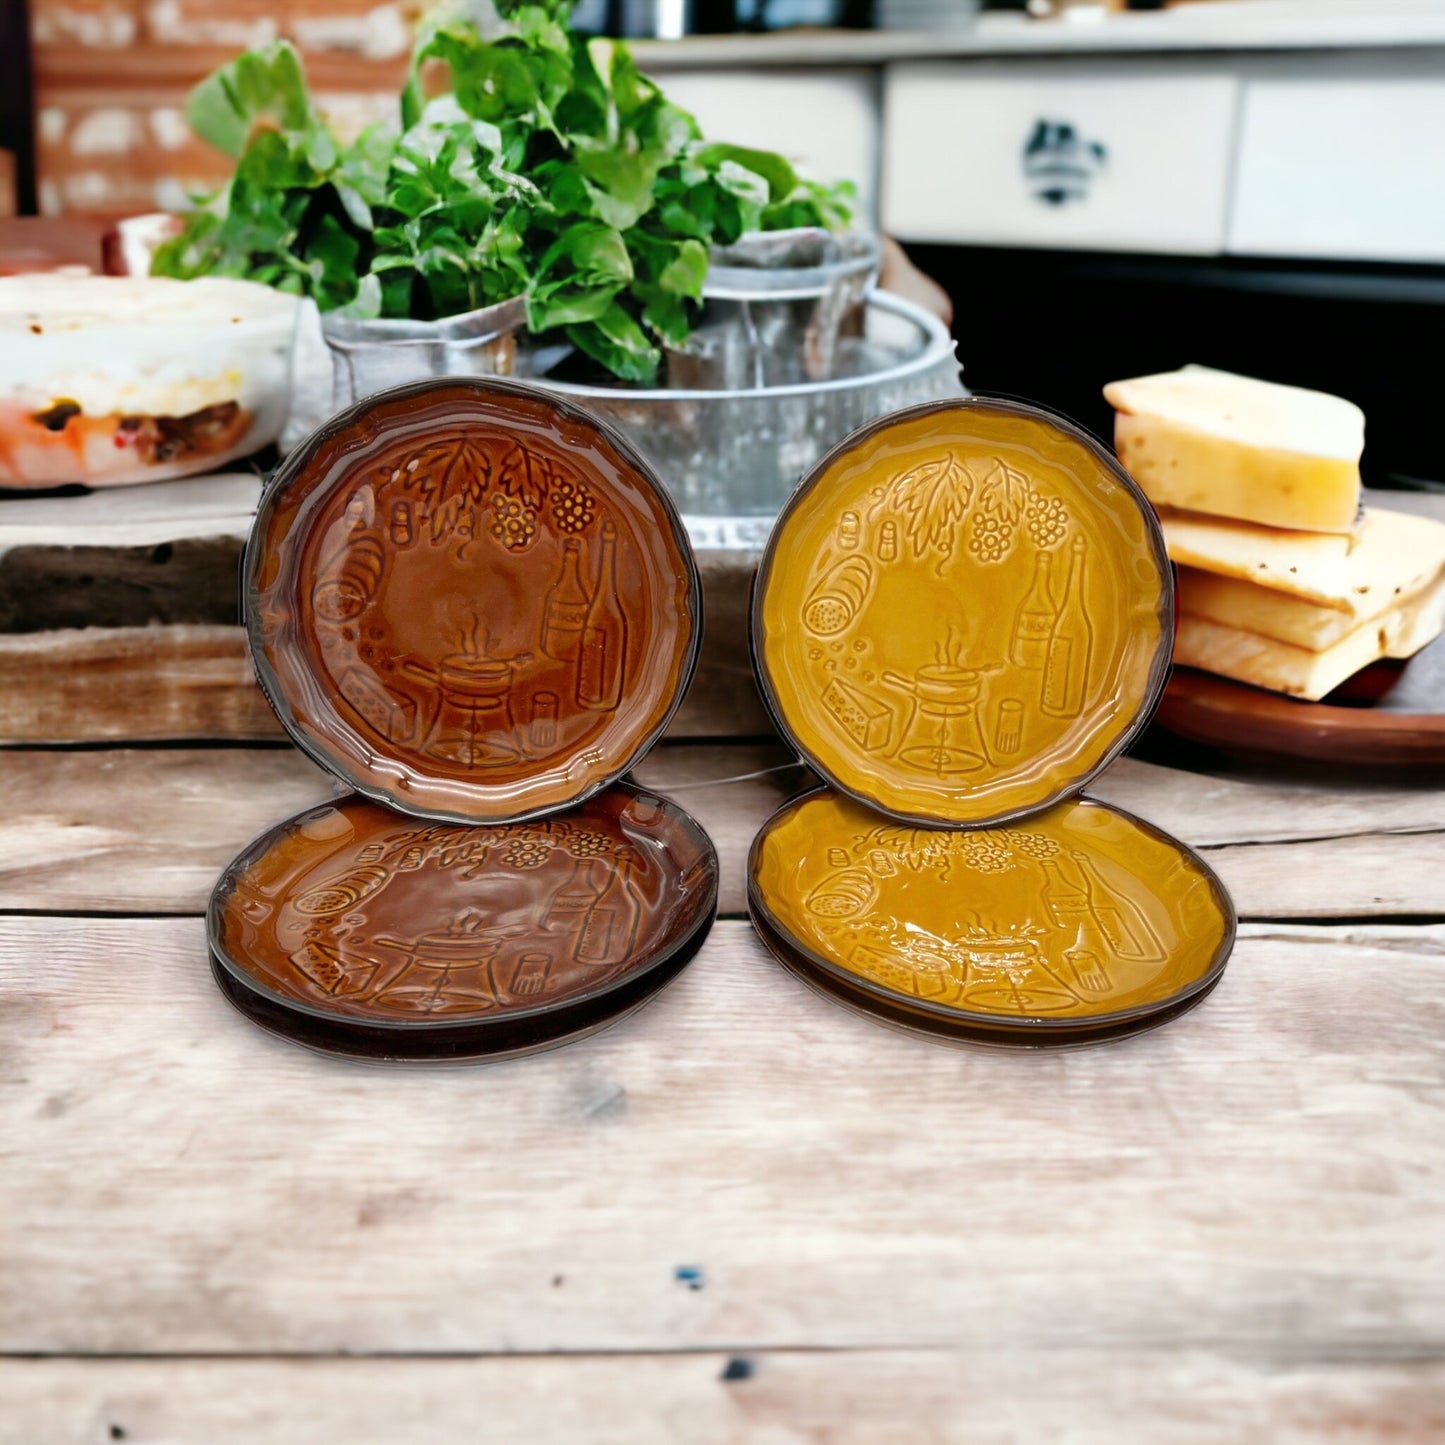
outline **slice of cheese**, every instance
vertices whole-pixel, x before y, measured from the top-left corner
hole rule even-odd
[[[1395,599],[1391,589],[1381,588],[1360,599],[1359,612],[1321,604],[1248,582],[1185,566],[1178,568],[1177,589],[1180,610],[1194,616],[1255,633],[1317,653],[1331,647],[1367,621],[1414,600],[1420,589]],[[1433,580],[1445,577],[1445,564]]]
[[[1353,629],[1331,646],[1317,652],[1185,612],[1180,613],[1174,648],[1174,661],[1300,698],[1319,700],[1361,669],[1381,658],[1408,658],[1445,631],[1445,582],[1443,578],[1406,604]]]
[[[1160,518],[1170,559],[1183,566],[1241,580],[1346,613],[1358,623],[1419,592],[1445,567],[1445,522],[1370,507],[1352,535],[1298,533],[1182,513],[1163,513]]]
[[[1279,528],[1324,532],[1349,532],[1354,525],[1360,498],[1359,462],[1364,442],[1364,417],[1359,408],[1339,397],[1188,365],[1179,371],[1114,382],[1104,388],[1104,396],[1116,409],[1115,444],[1121,462],[1155,504],[1256,522]]]

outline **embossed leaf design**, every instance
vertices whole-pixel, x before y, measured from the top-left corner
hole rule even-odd
[[[402,483],[406,490],[414,492],[434,507],[453,502],[463,505],[479,505],[485,497],[493,472],[492,458],[473,438],[462,437],[443,439],[424,445],[402,471]]]
[[[523,506],[536,511],[543,500],[546,464],[518,444],[505,453],[501,460],[498,472],[498,483],[506,495],[521,502]]]
[[[940,458],[925,462],[894,480],[889,489],[891,500],[904,514],[906,534],[917,558],[931,548],[951,553],[954,529],[966,516],[976,486],[972,475],[950,452]]]
[[[999,459],[995,459],[979,487],[979,506],[982,511],[1011,527],[1017,523],[1023,514],[1032,493],[1028,480],[1023,474],[1009,467]]]
[[[872,849],[880,848],[892,854],[896,861],[912,871],[917,872],[946,862],[949,845],[946,835],[933,830],[911,829],[883,826],[855,836],[855,858],[861,862]]]

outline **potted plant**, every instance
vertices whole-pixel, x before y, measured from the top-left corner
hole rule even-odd
[[[571,346],[619,381],[645,385],[656,379],[665,348],[684,353],[701,311],[713,247],[733,247],[752,233],[783,231],[826,237],[849,225],[851,188],[805,181],[782,156],[704,141],[696,122],[638,70],[624,45],[582,36],[567,26],[572,0],[500,0],[504,30],[486,38],[468,21],[434,18],[419,33],[395,123],[372,126],[349,144],[338,139],[312,102],[298,56],[286,41],[245,53],[204,81],[191,96],[187,115],[196,134],[236,158],[235,173],[220,194],[186,217],[181,233],[158,248],[152,270],[159,275],[239,275],[312,298],[319,309],[346,398],[421,373],[513,370],[517,335]]]

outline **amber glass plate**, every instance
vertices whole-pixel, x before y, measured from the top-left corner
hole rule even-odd
[[[629,785],[617,785],[565,814],[522,824],[474,826],[417,822],[355,795],[304,811],[257,839],[223,874],[210,901],[209,930],[214,972],[225,995],[256,1023],[318,1049],[378,1060],[467,1060],[527,1053],[597,1030],[637,1007],[677,974],[700,945],[714,918],[718,883],[717,855],[703,830],[675,804]]]
[[[749,907],[761,935],[781,961],[829,995],[890,1022],[951,1039],[1029,1045],[1091,1042],[1162,1023],[1200,1000],[1217,981],[1232,947],[1236,916],[1221,883],[1196,854],[1140,820],[1093,800],[1067,800],[1015,827],[967,830],[912,827],[885,819],[837,792],[823,788],[788,804],[769,821],[753,845],[749,869]]]
[[[1067,422],[1027,406],[975,399],[915,407],[858,430],[812,471],[790,500],[773,532],[755,584],[751,639],[761,687],[781,729],[819,773],[843,791],[896,816],[927,823],[986,824],[1017,818],[1079,791],[1147,721],[1167,674],[1172,638],[1172,578],[1158,524],[1142,495],[1106,449]]]
[[[464,822],[518,821],[572,805],[620,778],[660,735],[692,677],[701,635],[700,587],[690,548],[676,510],[649,466],[615,433],[579,408],[514,382],[449,379],[401,387],[364,401],[330,421],[288,458],[264,497],[245,558],[247,621],[259,678],[279,717],[301,747],[361,793],[415,815]]]

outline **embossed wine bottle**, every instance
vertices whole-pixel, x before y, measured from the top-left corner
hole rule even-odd
[[[1076,851],[1070,854],[1082,878],[1092,906],[1093,914],[1109,944],[1120,957],[1129,960],[1156,961],[1164,959],[1164,949],[1147,918],[1133,901],[1113,888],[1104,879],[1096,866],[1085,854]]]
[[[553,896],[542,921],[544,929],[557,931],[567,936],[570,950],[574,957],[580,956],[588,918],[603,891],[596,881],[593,858],[574,859],[568,876]]]
[[[630,882],[629,868],[625,864],[607,869],[607,881],[596,901],[585,917],[575,956],[579,962],[607,966],[623,963],[631,956],[640,917],[640,904]]]
[[[578,671],[577,702],[581,707],[598,711],[611,711],[617,707],[621,697],[625,659],[626,623],[618,595],[616,571],[616,527],[610,520],[602,525],[601,552],[596,587],[585,617]]]
[[[1065,718],[1078,717],[1083,709],[1093,642],[1092,626],[1088,616],[1084,576],[1086,542],[1077,536],[1072,543],[1068,577],[1048,645],[1042,693],[1042,710],[1048,715]]]
[[[545,604],[541,648],[546,655],[558,661],[574,661],[579,657],[588,608],[588,598],[581,579],[581,541],[575,537],[565,541],[562,566],[557,580],[548,594]]]
[[[1046,876],[1046,881],[1042,894],[1044,904],[1055,926],[1071,934],[1076,933],[1080,926],[1094,926],[1095,918],[1088,892],[1064,874],[1058,861],[1052,858],[1043,858],[1038,861]]]
[[[1041,548],[1036,555],[1032,581],[1015,615],[1010,655],[1011,660],[1015,666],[1034,669],[1043,668],[1047,661],[1050,639],[1058,611],[1053,598],[1050,583],[1052,554]]]

